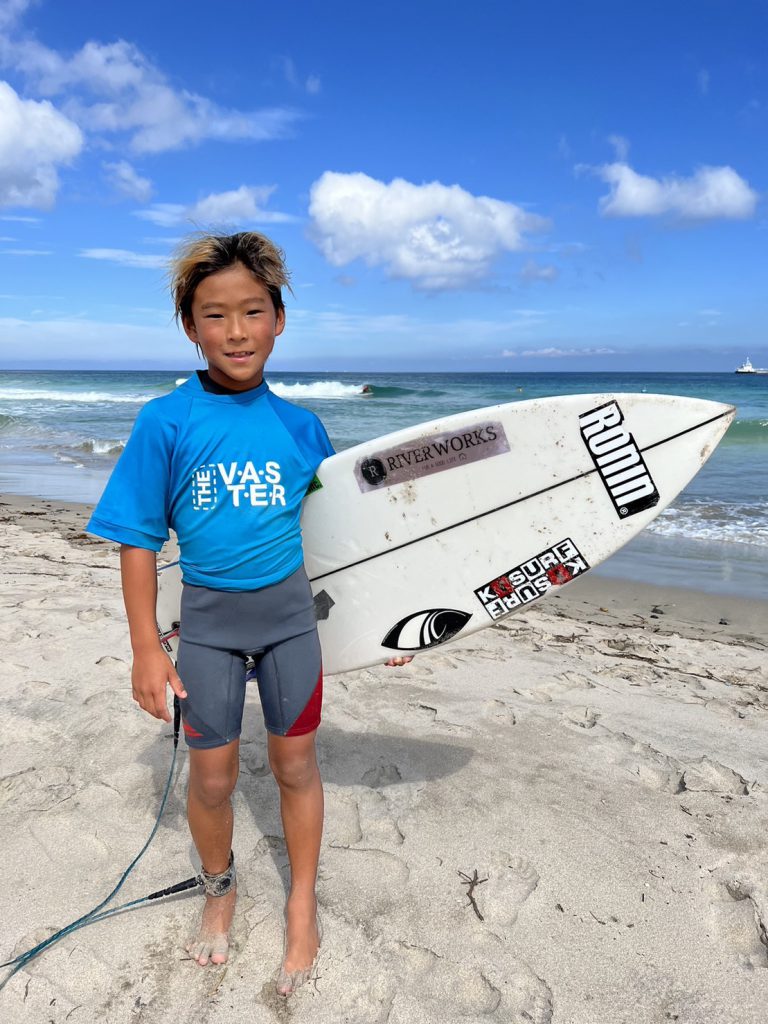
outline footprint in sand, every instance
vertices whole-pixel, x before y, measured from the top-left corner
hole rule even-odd
[[[87,623],[92,623],[103,619],[112,617],[111,613],[104,607],[84,609],[77,613],[77,619],[82,622]]]
[[[736,957],[743,966],[764,968],[766,959],[766,926],[759,908],[760,900],[747,884],[735,880],[724,884],[712,884],[710,904],[711,927],[720,949]]]
[[[567,710],[564,714],[562,719],[564,723],[569,726],[574,726],[581,729],[590,730],[595,727],[600,717],[599,713],[595,709],[588,707],[575,707]]]
[[[111,656],[103,656],[96,661],[96,665],[115,671],[126,672],[130,671],[130,666],[122,659]]]
[[[487,924],[502,928],[511,928],[514,924],[522,905],[538,884],[539,876],[532,864],[524,858],[501,852],[496,852],[486,873],[488,881],[475,890],[476,902]]]

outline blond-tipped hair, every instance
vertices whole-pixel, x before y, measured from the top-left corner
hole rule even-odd
[[[281,289],[286,286],[290,292],[289,273],[285,264],[285,253],[267,237],[257,232],[242,232],[230,235],[198,234],[183,241],[172,258],[169,273],[170,287],[174,303],[176,320],[190,320],[193,299],[196,288],[205,277],[238,263],[242,263],[267,288],[277,314],[284,309]]]

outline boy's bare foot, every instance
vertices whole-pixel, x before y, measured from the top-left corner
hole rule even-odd
[[[321,937],[318,919],[316,899],[313,895],[309,897],[289,897],[285,912],[286,920],[283,959],[277,981],[277,991],[279,995],[289,996],[309,979],[319,950]]]
[[[214,965],[226,964],[228,958],[229,932],[233,918],[236,900],[236,888],[233,887],[229,892],[221,896],[206,895],[206,900],[197,937],[189,941],[186,948],[191,958],[201,966],[206,966],[209,962]]]

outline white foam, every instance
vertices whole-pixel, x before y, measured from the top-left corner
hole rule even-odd
[[[143,404],[155,396],[149,395],[135,396],[117,395],[106,392],[89,391],[85,392],[6,388],[0,388],[0,401],[38,401],[50,403],[55,402],[76,402],[92,404],[111,403],[124,403]]]
[[[746,514],[743,510],[739,513],[734,511],[730,515],[724,511],[716,512],[709,507],[695,508],[668,508],[647,527],[648,532],[661,536],[691,540],[702,540],[718,542],[731,542],[751,544],[768,548],[768,524],[763,516]]]
[[[285,384],[278,382],[270,383],[271,390],[280,397],[288,399],[315,399],[334,400],[355,398],[363,395],[363,384],[345,384],[339,381],[320,381],[307,384]]]
[[[99,439],[89,438],[78,447],[95,454],[117,454],[123,450],[126,442],[121,440]]]

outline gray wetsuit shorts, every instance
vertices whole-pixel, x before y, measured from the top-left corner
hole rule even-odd
[[[185,584],[183,588],[177,670],[189,697],[180,701],[186,742],[190,747],[204,749],[225,745],[240,736],[247,679],[256,676],[267,731],[280,736],[298,736],[312,731],[319,726],[322,700],[322,663],[312,595],[303,565],[285,580],[257,591],[225,592]]]

